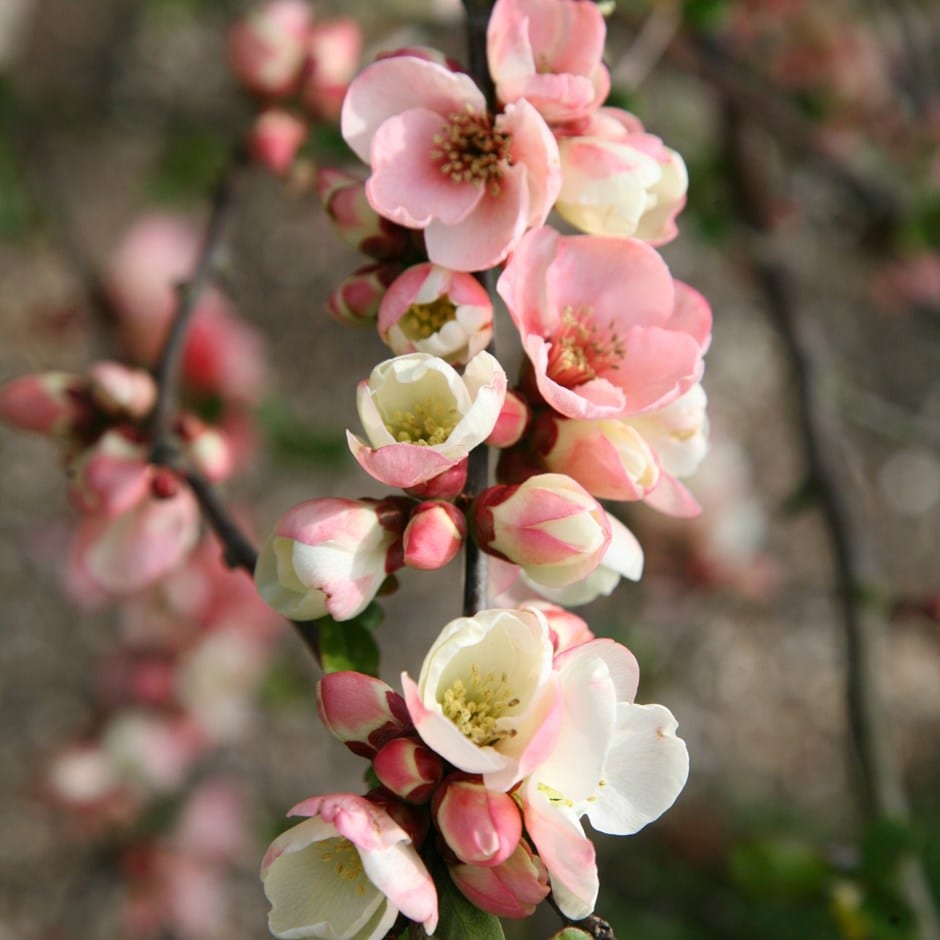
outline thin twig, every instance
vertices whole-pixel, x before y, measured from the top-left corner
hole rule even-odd
[[[818,502],[833,558],[835,584],[846,647],[846,703],[852,737],[858,757],[858,776],[864,804],[871,819],[887,818],[909,825],[910,813],[899,769],[889,738],[886,712],[879,682],[878,651],[884,624],[860,607],[860,589],[870,577],[870,562],[863,555],[863,542],[824,444],[828,434],[821,417],[816,393],[817,378],[812,359],[801,341],[791,283],[782,264],[766,252],[751,255],[753,274],[764,295],[767,311],[783,343],[796,398],[797,420],[805,454],[807,481]],[[761,234],[773,230],[771,197],[762,174],[763,161],[749,149],[747,117],[735,100],[726,100],[724,112],[729,184],[746,225]],[[905,900],[917,918],[922,940],[940,940],[940,930],[928,882],[918,858],[909,854],[900,865],[899,882]]]

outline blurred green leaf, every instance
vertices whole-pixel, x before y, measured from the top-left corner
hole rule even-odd
[[[218,181],[231,154],[232,142],[206,128],[183,127],[170,134],[160,158],[148,183],[148,195],[158,202],[178,203],[204,199],[206,194]]]
[[[739,846],[732,853],[730,867],[732,878],[742,890],[755,897],[776,900],[809,900],[823,897],[832,879],[831,869],[812,847],[792,837],[759,840]]]
[[[568,927],[553,935],[549,940],[585,940],[586,937],[590,940],[591,934],[578,928],[572,927]]]
[[[439,940],[506,940],[498,917],[482,911],[469,902],[459,891],[453,883],[444,865],[439,865],[434,872],[434,878],[439,898],[439,925],[434,935]]]
[[[349,460],[349,451],[342,435],[313,428],[298,420],[284,403],[275,399],[267,399],[256,413],[259,423],[267,435],[269,448],[282,458],[298,460],[330,467],[335,467]]]
[[[370,630],[382,619],[381,609],[374,602],[359,617],[339,623],[328,616],[319,621],[320,637],[320,649],[325,673],[350,670],[378,677],[380,653],[377,644]]]
[[[729,5],[727,0],[685,0],[683,8],[683,17],[685,22],[696,31],[706,32],[716,27],[727,11]]]
[[[309,703],[311,690],[309,680],[299,672],[294,659],[278,658],[271,666],[260,689],[259,698],[263,708],[277,708],[291,705],[298,702]]]
[[[917,849],[917,841],[910,825],[892,819],[881,819],[871,824],[864,833],[861,842],[862,863],[861,872],[866,881],[873,885],[883,884],[892,879],[903,857]]]

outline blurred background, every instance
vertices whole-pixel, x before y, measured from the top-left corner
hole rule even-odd
[[[698,521],[670,520],[639,504],[625,516],[646,549],[645,577],[580,611],[596,632],[625,642],[640,659],[640,701],[665,703],[677,717],[693,761],[690,781],[674,809],[633,839],[598,837],[603,892],[597,909],[623,938],[927,938],[909,903],[940,887],[940,10],[931,0],[886,3],[795,0],[621,1],[608,19],[613,98],[686,158],[691,184],[678,239],[662,251],[674,273],[708,297],[716,319],[706,372],[713,449],[692,485],[705,509]],[[319,726],[312,689],[318,673],[297,636],[252,597],[247,577],[223,571],[214,545],[160,586],[116,602],[68,568],[71,519],[58,456],[48,439],[0,430],[0,590],[4,596],[1,659],[0,939],[35,940],[135,937],[241,940],[268,936],[257,862],[289,806],[314,793],[361,788],[362,765]],[[51,369],[82,373],[94,359],[134,350],[136,324],[160,318],[171,283],[190,271],[214,186],[251,123],[254,107],[226,66],[226,33],[246,5],[217,0],[0,0],[0,380]],[[387,352],[371,328],[345,328],[323,313],[332,290],[364,260],[335,237],[311,184],[313,162],[348,166],[351,162],[325,107],[309,115],[310,139],[286,178],[255,167],[241,173],[205,327],[209,350],[192,350],[187,394],[193,407],[221,422],[235,445],[238,472],[224,487],[225,498],[257,537],[291,504],[320,495],[381,495],[347,453],[343,430],[356,427],[354,387]],[[417,669],[430,640],[458,612],[460,573],[455,565],[436,573],[403,575],[377,632],[385,680]],[[363,31],[362,63],[379,50],[428,43],[464,59],[461,8],[447,0],[316,3],[315,22],[353,16]],[[863,692],[875,682],[884,707],[872,735],[905,789],[911,810],[869,798],[851,729],[846,690],[860,674]],[[542,916],[507,929],[514,938],[549,936],[558,922]],[[519,360],[505,322],[496,335],[501,359]],[[922,859],[933,889],[910,877],[913,857]],[[126,294],[152,298],[147,310],[128,312]],[[841,600],[832,531],[843,553]]]

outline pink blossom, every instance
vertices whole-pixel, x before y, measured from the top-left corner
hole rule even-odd
[[[469,273],[451,271],[426,262],[409,268],[392,283],[379,306],[378,325],[379,334],[396,354],[422,352],[437,356],[454,365],[463,365],[488,345],[492,336],[493,312],[492,301],[483,286]]]
[[[308,129],[306,123],[297,116],[286,110],[274,108],[266,110],[257,117],[250,132],[248,144],[251,155],[256,162],[280,176],[286,175],[294,162],[295,156],[307,137]]]
[[[157,388],[153,377],[147,372],[129,367],[117,362],[109,361],[99,361],[92,366],[88,374],[91,398],[98,407],[112,415],[138,419],[147,415],[155,404],[157,396]]]
[[[115,428],[102,435],[94,445],[79,454],[69,467],[69,493],[72,503],[83,513],[95,513],[112,518],[127,512],[145,499],[151,492],[154,469],[149,462],[149,448],[147,444],[136,439],[128,429]]]
[[[495,118],[487,113],[483,94],[468,75],[455,73],[436,63],[410,56],[397,56],[374,62],[352,82],[343,106],[342,131],[350,147],[373,168],[365,189],[371,205],[382,215],[410,228],[423,229],[430,262],[455,270],[472,271],[492,267],[505,259],[528,228],[543,224],[562,184],[557,145],[546,123],[526,100],[517,101]]]
[[[521,790],[526,828],[550,874],[553,895],[563,914],[576,920],[588,916],[594,908],[598,884],[593,845],[583,832],[579,818],[586,814],[595,830],[618,835],[633,834],[668,810],[684,786],[688,772],[688,756],[684,742],[675,735],[676,721],[668,710],[658,705],[634,705],[639,671],[632,653],[613,641],[602,638],[572,648],[556,657],[555,667],[561,683],[564,705],[562,727],[551,755],[528,777]]]
[[[472,521],[475,538],[481,549],[519,565],[532,581],[551,587],[563,587],[584,578],[599,565],[611,541],[611,530],[605,512],[593,497],[577,482],[562,474],[539,474],[531,477],[519,485],[500,485],[488,488],[477,499],[473,508]]]
[[[610,77],[602,58],[607,29],[597,4],[571,0],[498,0],[492,10],[487,33],[487,58],[499,99],[507,104],[525,98],[551,123],[570,121],[587,115],[601,104],[609,92]]]
[[[510,447],[519,442],[529,425],[531,416],[531,410],[525,399],[511,390],[507,390],[506,397],[497,422],[492,432],[485,442],[491,447],[506,448]]]
[[[385,683],[376,678],[352,671],[340,671],[325,675],[317,684],[317,701],[320,718],[329,731],[355,754],[370,759],[390,740],[412,732],[413,728],[405,703],[401,696]]]
[[[371,446],[347,431],[350,450],[365,471],[388,486],[411,488],[437,477],[464,461],[472,449],[484,441],[494,427],[505,395],[506,375],[496,359],[486,352],[479,352],[468,364],[462,377],[443,360],[425,353],[414,353],[387,360],[373,370],[368,381],[359,382],[357,403],[360,419]]]
[[[325,309],[332,318],[342,324],[359,325],[375,321],[382,301],[389,286],[401,272],[401,265],[393,262],[379,262],[360,267],[336,286],[327,301]]]
[[[398,737],[385,744],[375,756],[373,766],[376,777],[387,789],[406,802],[422,804],[430,800],[443,775],[443,763],[440,757],[414,737]]]
[[[45,372],[25,375],[5,383],[0,389],[0,418],[19,429],[57,437],[67,436],[90,415],[91,409],[82,394],[85,383],[81,376],[63,372]]]
[[[451,503],[444,501],[426,501],[418,506],[412,513],[403,535],[403,556],[405,565],[422,570],[435,570],[448,564],[456,555],[464,544],[467,532],[467,525],[465,515]]]
[[[495,791],[484,786],[480,779],[466,774],[453,774],[443,781],[433,797],[432,810],[437,830],[449,848],[461,862],[488,867],[496,866],[506,861],[516,851],[522,832],[522,818],[514,798],[505,792]]]
[[[295,506],[279,519],[272,534],[261,549],[255,571],[255,583],[263,599],[281,614],[292,619],[316,619],[329,614],[338,620],[347,620],[362,612],[372,600],[388,574],[400,566],[400,541],[404,523],[403,511],[393,499],[380,502],[321,497]]]
[[[229,63],[234,73],[249,90],[268,96],[281,96],[290,92],[299,83],[312,17],[310,8],[304,0],[272,0],[253,11],[232,26],[228,41]]]
[[[310,32],[307,42],[307,58],[304,82],[301,93],[305,104],[314,116],[332,122],[339,121],[343,98],[359,64],[362,46],[362,35],[358,22],[349,18],[338,18],[332,20],[316,22]]]
[[[447,624],[425,657],[417,684],[404,673],[402,679],[407,707],[417,730],[427,745],[455,767],[468,773],[482,774],[487,788],[506,791],[542,761],[554,739],[559,720],[557,696],[551,666],[552,649],[545,619],[535,610],[486,610],[469,617],[458,618]]]
[[[529,917],[549,893],[548,872],[541,860],[533,852],[527,840],[523,837],[512,855],[505,861],[494,867],[466,864],[451,865],[448,869],[454,883],[465,897],[482,910],[500,917],[511,918]]]
[[[388,933],[401,911],[408,919],[421,923],[430,936],[436,928],[438,918],[436,890],[408,835],[383,808],[357,795],[336,794],[303,801],[290,814],[311,817],[275,839],[264,856],[261,873],[265,891],[272,906],[269,916],[269,928],[276,937],[345,937],[349,940],[379,940]]]
[[[522,337],[524,349],[532,364],[538,390],[552,409],[572,418],[627,417],[665,406],[699,381],[712,326],[707,302],[692,290],[674,281],[656,249],[633,239],[593,236],[562,236],[548,227],[527,234],[510,260],[496,285]]]
[[[633,236],[657,245],[670,241],[678,234],[674,218],[685,205],[688,178],[684,162],[679,154],[663,145],[659,138],[645,132],[642,123],[628,112],[613,108],[602,108],[584,120],[556,130],[564,181],[555,208],[566,221],[590,234]]]

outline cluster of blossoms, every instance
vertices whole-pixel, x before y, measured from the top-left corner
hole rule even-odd
[[[365,795],[337,794],[307,799],[291,812],[308,818],[273,841],[262,866],[275,936],[383,938],[401,915],[435,932],[439,885],[428,871],[442,869],[470,903],[496,916],[526,917],[547,894],[572,922],[592,913],[599,888],[593,849],[580,820],[615,835],[635,832],[670,807],[685,783],[689,760],[672,716],[663,706],[634,704],[639,672],[631,652],[611,640],[595,639],[584,620],[560,607],[586,603],[643,573],[643,552],[633,534],[598,501],[641,501],[673,517],[694,517],[700,508],[682,480],[695,472],[707,449],[706,397],[700,383],[711,333],[711,312],[702,295],[673,278],[655,247],[674,237],[688,182],[682,159],[624,110],[602,106],[609,89],[603,16],[594,4],[572,0],[497,0],[488,25],[487,50],[495,102],[455,63],[431,49],[407,48],[382,55],[351,82],[341,110],[342,136],[371,170],[366,180],[332,167],[318,168],[317,191],[342,238],[371,259],[336,288],[326,307],[338,322],[372,324],[394,354],[358,384],[357,403],[363,433],[347,433],[351,454],[373,479],[404,492],[377,499],[314,498],[285,512],[264,545],[254,574],[259,592],[276,610],[294,619],[356,619],[398,569],[436,570],[453,560],[469,538],[490,558],[492,610],[469,611],[446,626],[426,657],[417,682],[403,674],[403,694],[358,671],[328,674],[318,686],[320,713],[329,730],[368,761],[380,785]],[[480,273],[491,269],[526,357],[515,386],[490,350],[495,308]],[[500,449],[496,485],[466,492],[471,451],[483,445]],[[587,234],[565,235],[546,224],[552,210]]]

